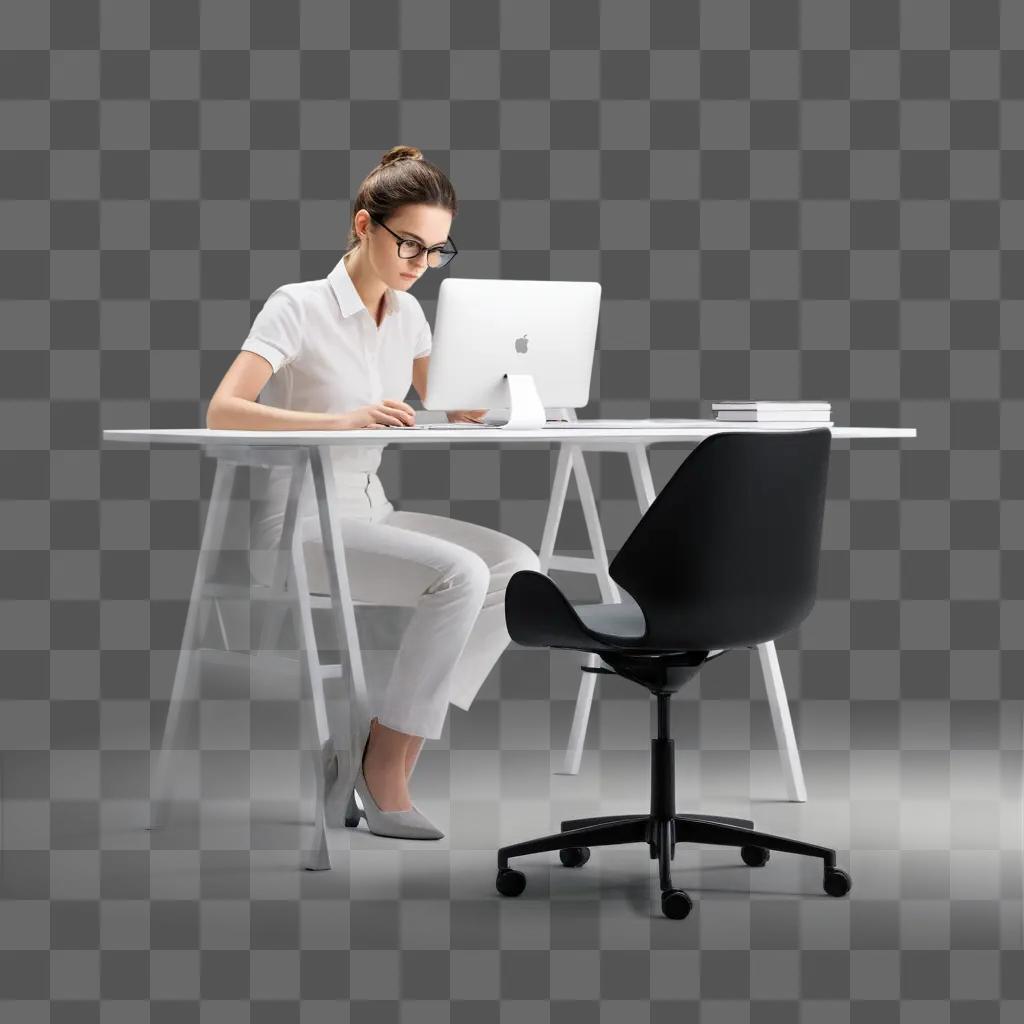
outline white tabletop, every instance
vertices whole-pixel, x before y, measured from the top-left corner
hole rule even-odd
[[[750,431],[776,432],[780,430],[812,429],[816,424],[791,424],[725,423],[714,420],[666,420],[662,423],[641,420],[636,427],[568,427],[512,430],[494,426],[417,429],[394,427],[365,428],[354,430],[309,430],[269,431],[193,429],[110,429],[102,431],[104,440],[136,443],[212,444],[249,444],[259,446],[300,446],[389,444],[397,442],[401,444],[496,441],[537,442],[654,442],[703,438],[719,432]],[[834,439],[917,437],[917,429],[900,427],[855,427],[835,425],[829,428]]]

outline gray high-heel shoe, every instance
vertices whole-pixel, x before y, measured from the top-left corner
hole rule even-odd
[[[399,811],[382,811],[370,792],[365,779],[361,763],[354,790],[349,799],[345,814],[345,823],[349,828],[358,826],[360,814],[354,798],[357,792],[363,805],[362,815],[366,818],[368,828],[372,833],[386,837],[416,839],[438,839],[444,837],[444,833],[440,830],[414,806],[408,809]],[[363,757],[369,741],[369,735],[363,748]]]
[[[398,838],[413,839],[443,839],[444,833],[438,829],[420,812],[414,807],[398,811],[384,811],[380,809],[369,790],[361,767],[357,777],[355,790],[359,795],[369,830],[376,835]],[[346,823],[350,820],[346,814]]]
[[[353,789],[349,797],[344,816],[344,823],[346,827],[354,828],[358,826],[362,816],[364,816],[364,812],[356,799],[355,789]],[[425,818],[427,818],[413,801],[412,809]]]

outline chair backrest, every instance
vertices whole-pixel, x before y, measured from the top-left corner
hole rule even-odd
[[[810,611],[815,600],[831,438],[827,427],[802,430],[770,432],[728,431],[704,439],[682,463],[623,544],[609,568],[612,579],[635,599],[648,622],[644,645],[656,649],[714,649],[751,645],[774,639],[798,625]]]

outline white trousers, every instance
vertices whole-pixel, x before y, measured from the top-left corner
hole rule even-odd
[[[523,569],[539,570],[539,557],[527,544],[499,531],[444,516],[393,509],[375,474],[335,474],[343,511],[342,538],[352,600],[416,608],[402,636],[390,678],[382,688],[368,680],[369,699],[380,724],[431,740],[440,737],[450,703],[466,711],[511,639],[505,626],[504,591],[513,573]],[[311,593],[330,593],[318,517],[304,515],[296,524],[301,530]],[[270,582],[273,551],[266,549],[280,537],[283,513],[263,519],[261,539],[251,563],[256,582]]]

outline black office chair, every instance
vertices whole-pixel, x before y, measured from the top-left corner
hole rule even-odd
[[[589,860],[591,846],[646,842],[652,859],[658,859],[663,912],[668,918],[685,919],[693,904],[685,892],[672,886],[670,867],[677,841],[738,847],[747,866],[763,866],[772,850],[823,858],[825,893],[839,897],[850,892],[851,877],[836,866],[835,850],[755,831],[751,820],[674,812],[674,742],[670,737],[670,699],[703,665],[729,649],[749,647],[778,638],[804,621],[815,601],[831,437],[827,428],[772,432],[726,431],[703,440],[677,469],[610,563],[610,576],[635,602],[572,605],[548,576],[528,569],[512,575],[505,596],[506,623],[511,638],[523,646],[561,648],[598,653],[608,667],[588,670],[616,674],[648,688],[657,697],[657,736],[652,740],[650,813],[563,820],[563,832],[499,848],[496,888],[504,896],[519,896],[525,889],[525,875],[507,865],[510,857],[557,850],[564,866],[581,866]]]

